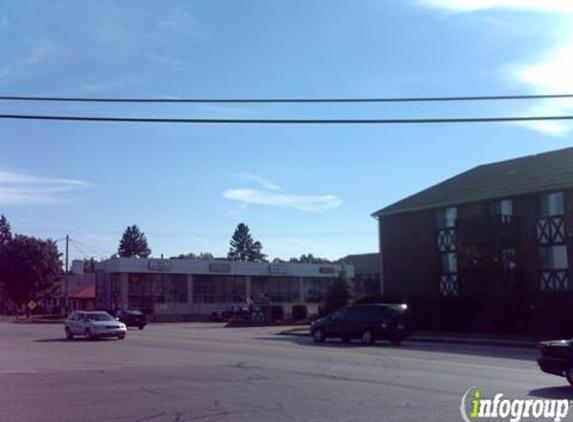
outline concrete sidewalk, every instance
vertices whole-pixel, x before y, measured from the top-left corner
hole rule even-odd
[[[539,339],[524,337],[509,336],[505,337],[499,336],[489,336],[473,334],[445,333],[429,332],[416,332],[405,341],[442,343],[475,345],[513,347],[533,349],[537,348],[540,341],[545,341],[551,339]],[[310,327],[299,327],[282,331],[278,335],[285,335],[305,337],[310,337]]]

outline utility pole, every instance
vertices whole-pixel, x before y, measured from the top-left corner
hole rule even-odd
[[[69,306],[68,285],[68,261],[69,235],[66,235],[66,239],[65,266],[65,272],[64,276],[65,284],[65,316],[67,316],[69,312]]]

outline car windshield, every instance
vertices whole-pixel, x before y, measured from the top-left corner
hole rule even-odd
[[[113,319],[110,315],[103,313],[94,313],[92,314],[88,314],[87,313],[86,318],[88,322],[97,321],[112,321]]]

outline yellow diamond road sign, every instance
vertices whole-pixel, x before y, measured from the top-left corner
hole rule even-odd
[[[31,310],[34,310],[37,305],[32,299],[28,304],[28,308]]]

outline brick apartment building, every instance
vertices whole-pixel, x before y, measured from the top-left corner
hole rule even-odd
[[[379,210],[372,215],[378,220],[381,260],[382,288],[385,296],[394,300],[412,302],[418,309],[418,319],[424,327],[487,331],[524,332],[573,332],[573,274],[571,268],[573,241],[573,148],[561,150],[479,166]]]

